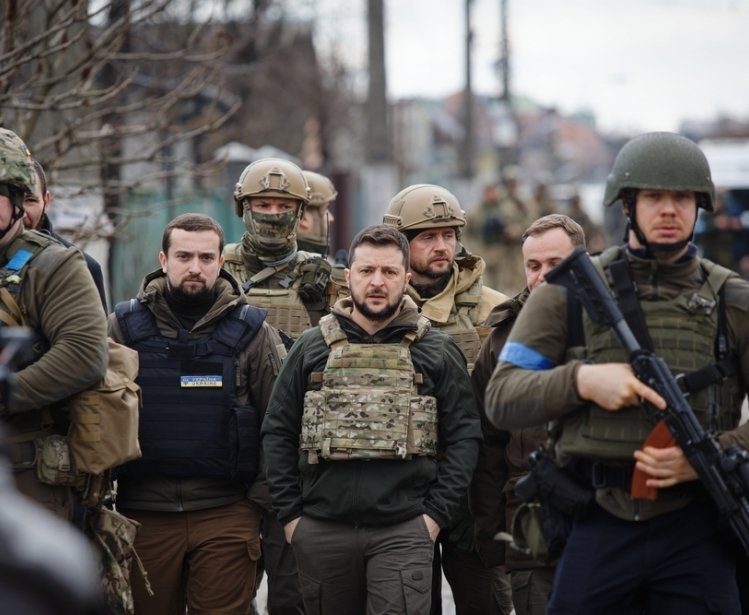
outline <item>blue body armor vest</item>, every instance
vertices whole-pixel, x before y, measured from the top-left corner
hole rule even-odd
[[[140,364],[137,382],[142,387],[143,407],[140,414],[139,439],[143,455],[141,459],[128,463],[120,469],[119,476],[165,475],[170,476],[211,476],[236,479],[248,483],[253,481],[257,472],[259,455],[259,420],[256,409],[236,397],[239,374],[238,356],[258,331],[266,317],[263,311],[248,305],[238,306],[220,321],[210,335],[194,336],[185,330],[180,330],[176,339],[160,334],[151,311],[135,299],[117,304],[115,312],[126,345],[138,351]]]

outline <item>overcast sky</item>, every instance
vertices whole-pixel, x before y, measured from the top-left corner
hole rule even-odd
[[[651,130],[677,130],[682,119],[713,119],[719,112],[749,120],[749,0],[508,0],[513,92],[568,113],[585,109],[594,111],[600,128],[606,131],[633,133]],[[464,0],[386,0],[386,54],[389,97],[446,96],[464,87]],[[354,69],[363,69],[366,63],[366,0],[318,0],[316,10],[321,18],[320,38],[345,50],[347,60]],[[495,65],[499,52],[500,0],[473,0],[474,59],[472,63],[474,88],[478,93],[497,94],[500,87]]]

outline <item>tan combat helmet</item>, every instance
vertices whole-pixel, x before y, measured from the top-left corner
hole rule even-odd
[[[456,232],[466,224],[465,212],[461,208],[457,198],[446,189],[440,186],[429,184],[416,184],[403,189],[391,199],[383,219],[384,224],[395,227],[402,232],[431,228],[456,227]]]
[[[278,158],[266,158],[255,161],[245,168],[236,184],[234,192],[235,210],[238,216],[243,217],[246,230],[245,237],[247,245],[259,256],[267,260],[282,258],[294,252],[296,248],[296,233],[299,220],[309,200],[309,188],[301,169],[291,161]],[[268,197],[294,200],[297,205],[293,212],[278,214],[268,214],[253,212],[251,208],[245,206],[245,202],[252,197]]]
[[[299,228],[297,232],[297,242],[300,249],[320,254],[324,256],[327,255],[330,219],[328,213],[329,206],[334,203],[338,193],[333,183],[328,177],[315,172],[304,170],[304,175],[309,187],[309,202],[301,219],[311,227],[308,231]]]

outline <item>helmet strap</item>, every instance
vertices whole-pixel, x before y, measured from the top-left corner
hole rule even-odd
[[[628,221],[627,228],[625,232],[625,243],[628,239],[627,233],[631,229],[638,241],[643,246],[646,256],[653,258],[655,252],[664,253],[668,253],[680,251],[692,241],[694,234],[694,225],[690,235],[687,239],[672,243],[665,244],[663,243],[649,242],[640,228],[637,223],[635,212],[636,210],[635,197],[630,200],[625,198],[625,203],[628,208]]]
[[[23,217],[25,210],[23,205],[24,199],[24,191],[16,186],[8,184],[0,184],[0,194],[6,196],[11,202],[13,212],[10,220],[8,224],[4,229],[0,229],[0,239],[4,238],[13,228],[19,220]]]

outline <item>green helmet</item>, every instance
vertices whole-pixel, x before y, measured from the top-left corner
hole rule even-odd
[[[26,192],[33,192],[37,183],[36,173],[32,165],[30,152],[24,142],[13,131],[0,127],[0,182],[16,186]]]
[[[336,189],[331,180],[325,176],[315,172],[304,170],[303,173],[309,188],[309,201],[308,205],[311,207],[319,207],[333,202],[336,198],[338,194]]]
[[[465,213],[461,208],[457,198],[445,188],[430,184],[416,184],[403,189],[391,199],[387,211],[383,217],[383,223],[396,228],[401,232],[431,228],[450,227],[463,227],[466,223]]]
[[[622,196],[622,190],[630,189],[685,190],[701,194],[705,197],[698,200],[698,204],[712,212],[714,201],[714,187],[708,162],[703,152],[692,140],[677,134],[664,132],[653,132],[640,135],[627,142],[617,154],[612,170],[608,177],[604,197],[604,205],[609,206]]]
[[[243,217],[243,200],[248,197],[259,196],[267,196],[296,199],[307,205],[309,201],[309,190],[302,170],[293,162],[279,158],[264,158],[256,161],[247,166],[241,174],[234,191],[235,209],[238,216]]]

